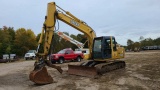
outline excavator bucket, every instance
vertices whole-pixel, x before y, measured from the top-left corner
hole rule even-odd
[[[79,66],[77,65],[68,65],[68,73],[74,75],[84,76],[94,78],[98,75],[98,73],[95,67]]]
[[[40,85],[45,84],[53,83],[53,79],[48,73],[46,67],[42,67],[42,68],[35,70],[34,70],[30,73],[29,77],[31,81],[35,82],[35,84],[42,84]]]

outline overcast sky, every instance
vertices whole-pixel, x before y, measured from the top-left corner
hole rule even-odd
[[[139,37],[142,36],[146,38],[150,37],[154,39],[155,38],[160,37],[160,0],[55,0],[56,4],[65,10],[70,12],[74,15],[80,19],[84,21],[95,30],[97,36],[115,36],[118,43],[123,44],[121,45],[126,45],[127,39],[130,39],[134,41],[139,41]],[[40,33],[41,33],[41,29],[44,21],[44,17],[46,14],[47,4],[48,2],[52,2],[53,0],[2,0],[0,2],[0,27],[7,26],[14,27],[15,30],[22,27],[28,29],[32,29],[36,35]],[[60,31],[64,31],[69,33],[72,34],[76,34],[80,33],[80,32],[61,22],[60,25]]]

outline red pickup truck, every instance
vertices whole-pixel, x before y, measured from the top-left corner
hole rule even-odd
[[[61,64],[65,61],[70,61],[68,60],[76,61],[80,62],[84,57],[83,53],[81,52],[75,52],[70,48],[66,48],[68,49],[64,49],[55,54],[52,54],[51,57],[51,61],[52,63],[56,63],[57,62]]]

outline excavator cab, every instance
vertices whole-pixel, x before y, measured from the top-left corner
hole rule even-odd
[[[98,37],[94,38],[92,49],[92,60],[89,61],[81,64],[79,66],[77,65],[68,65],[68,73],[70,74],[84,76],[90,77],[94,77],[100,74],[102,74],[108,71],[110,71],[116,69],[125,67],[125,63],[124,61],[112,60],[113,59],[119,58],[117,52],[115,37],[111,36],[101,36],[103,37]]]
[[[104,37],[100,37],[94,38],[94,42],[92,50],[92,58],[95,59],[107,59],[111,58],[112,49],[111,46],[111,37],[109,36],[102,36]]]

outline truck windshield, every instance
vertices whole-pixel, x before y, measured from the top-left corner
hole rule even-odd
[[[35,50],[29,50],[28,53],[35,53]]]
[[[62,50],[57,53],[59,54],[64,54],[65,52],[65,50]]]

